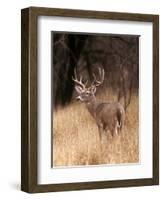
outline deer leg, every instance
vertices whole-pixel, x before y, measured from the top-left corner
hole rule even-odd
[[[102,136],[103,128],[103,124],[100,119],[99,121],[98,119],[97,123],[99,135],[100,142],[102,140]]]
[[[102,146],[103,146],[102,143],[102,137],[103,127],[102,123],[99,123],[98,126],[99,137],[100,143],[99,141],[100,153],[100,161],[102,164],[102,160],[103,156],[101,155],[103,155]]]
[[[118,129],[116,125],[115,127],[115,132],[114,130],[116,136],[117,134],[118,136]]]
[[[100,142],[102,140],[102,136],[103,128],[102,124],[99,124],[98,127],[99,134]]]
[[[113,138],[115,136],[113,135],[118,135],[119,131],[119,124],[116,118],[113,122],[113,125],[111,129],[111,134]]]
[[[117,136],[117,126],[115,124],[111,129],[110,131],[113,138],[116,134]]]
[[[105,123],[103,129],[105,132],[105,136],[108,141],[109,138],[109,131],[110,133],[109,126],[106,124]]]
[[[112,137],[114,137],[114,136],[115,132],[114,134],[115,130],[113,127],[110,132],[111,132]]]

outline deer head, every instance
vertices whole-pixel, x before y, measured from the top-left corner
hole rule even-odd
[[[77,99],[83,102],[89,102],[93,100],[94,98],[95,100],[95,95],[97,87],[101,85],[103,83],[104,79],[104,69],[98,68],[99,75],[99,79],[98,81],[96,77],[94,73],[93,75],[93,79],[94,78],[93,82],[92,82],[90,87],[87,87],[87,85],[88,81],[85,82],[85,83],[82,81],[83,79],[81,75],[78,81],[76,70],[74,73],[74,77],[72,77],[72,78],[76,85],[75,84],[75,89],[78,94],[78,95]]]

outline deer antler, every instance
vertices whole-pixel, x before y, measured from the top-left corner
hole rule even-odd
[[[93,72],[93,75],[94,79],[92,84],[91,87],[95,87],[93,86],[97,87],[101,85],[103,83],[105,74],[104,69],[103,69],[99,67],[98,70],[99,72],[99,76],[100,80],[97,80],[96,76]]]
[[[79,79],[78,81],[76,69],[74,71],[74,77],[72,77],[72,79],[78,86],[78,91],[81,91],[78,93],[84,92],[82,91],[90,90],[94,89],[102,84],[104,80],[104,77],[105,73],[103,68],[99,67],[98,69],[99,73],[99,79],[98,81],[96,77],[94,73],[93,75],[94,79],[90,87],[86,88],[86,86],[88,82],[87,80],[84,84],[82,80],[83,79],[81,75],[79,78]]]
[[[86,86],[88,82],[87,80],[84,84],[82,81],[82,80],[83,79],[81,75],[79,80],[78,81],[77,74],[76,70],[74,70],[74,77],[72,77],[72,80],[82,88],[82,90],[86,90]]]

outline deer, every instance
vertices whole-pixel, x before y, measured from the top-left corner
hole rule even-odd
[[[99,86],[103,84],[104,80],[105,72],[100,66],[98,69],[99,76],[99,80],[93,72],[93,80],[90,86],[91,87],[87,87],[88,79],[84,84],[83,79],[82,75],[78,80],[76,71],[74,71],[74,77],[72,77],[73,82],[74,81],[75,85],[75,89],[78,95],[76,98],[78,100],[85,103],[87,109],[91,116],[94,118],[98,128],[99,136],[100,141],[101,141],[103,133],[107,133],[108,131],[110,132],[112,137],[119,134],[121,131],[124,124],[125,116],[125,111],[122,105],[118,102],[99,102],[96,98],[96,91]],[[107,137],[108,139],[108,134]]]

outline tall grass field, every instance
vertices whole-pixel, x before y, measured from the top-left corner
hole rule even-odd
[[[87,109],[84,103],[79,102],[74,99],[72,103],[67,106],[63,108],[59,108],[53,112],[53,162],[53,167],[76,166],[89,165],[112,164],[120,164],[135,163],[139,162],[139,102],[137,94],[133,94],[132,97],[131,102],[127,110],[125,119],[125,123],[121,133],[112,137],[108,131],[108,138],[104,133],[101,142],[99,136],[98,129],[95,121],[90,114]],[[116,96],[112,93],[103,95],[98,95],[97,98],[100,101],[107,102],[116,101]]]

